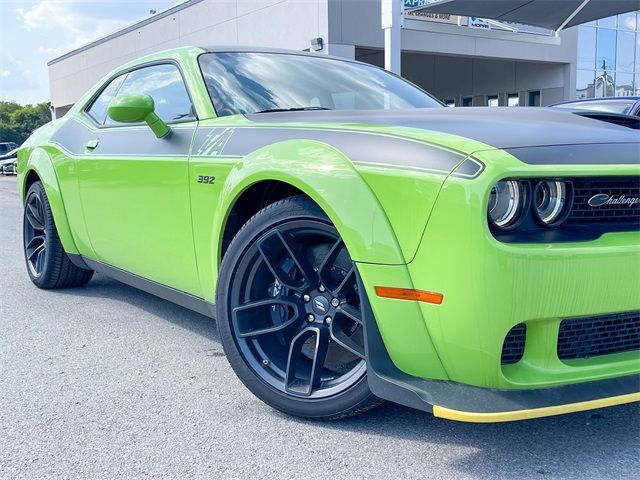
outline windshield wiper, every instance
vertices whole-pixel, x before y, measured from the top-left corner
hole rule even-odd
[[[268,109],[256,112],[254,113],[263,113],[284,112],[302,111],[325,110],[331,110],[330,108],[322,107],[310,106],[306,107],[280,108]]]

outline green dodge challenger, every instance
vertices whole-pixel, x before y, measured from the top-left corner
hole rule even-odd
[[[363,412],[387,400],[433,413],[437,417],[477,423],[533,418],[640,401],[640,133],[635,119],[602,113],[537,109],[451,109],[401,78],[364,63],[298,52],[237,48],[182,48],[151,55],[116,69],[79,100],[65,117],[38,129],[19,150],[18,179],[24,206],[24,249],[28,274],[35,285],[45,289],[84,286],[96,271],[216,319],[227,359],[242,382],[260,399],[283,412],[308,418],[335,419]]]

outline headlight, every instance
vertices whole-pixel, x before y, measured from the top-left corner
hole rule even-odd
[[[547,227],[556,227],[565,221],[572,207],[573,199],[573,187],[571,182],[557,181],[550,181],[544,180],[536,183],[533,192],[534,214],[537,220],[543,225]]]
[[[491,191],[489,200],[488,213],[489,220],[493,226],[501,230],[510,230],[516,227],[521,219],[528,201],[528,188],[526,183],[514,180],[505,180],[497,183]]]

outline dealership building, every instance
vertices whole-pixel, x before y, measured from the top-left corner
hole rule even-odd
[[[563,30],[559,34],[542,28],[468,16],[459,16],[416,10],[405,12],[404,25],[401,34],[402,56],[402,75],[450,105],[463,106],[538,106],[577,98],[640,95],[640,13],[633,12],[606,18]],[[64,115],[86,90],[114,68],[140,56],[178,46],[243,45],[312,51],[358,60],[380,66],[384,66],[384,35],[381,25],[381,0],[189,0],[48,62],[52,108],[56,118]],[[428,0],[404,0],[408,6]]]

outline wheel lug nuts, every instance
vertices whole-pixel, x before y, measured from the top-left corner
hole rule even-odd
[[[310,295],[306,294],[302,296],[302,298],[304,302],[309,302],[311,299]]]
[[[326,288],[322,285],[320,285],[318,289],[321,292],[325,292],[326,290]]]
[[[340,304],[340,300],[337,298],[333,298],[331,302],[331,305],[334,307],[338,307]]]
[[[328,326],[329,325],[332,323],[332,317],[329,316],[325,318],[325,322]]]
[[[310,322],[310,323],[315,321],[315,316],[313,314],[309,314],[307,317],[307,321]]]
[[[268,366],[270,362],[268,361],[270,360],[265,359],[263,360],[262,361],[262,366],[264,367]]]

